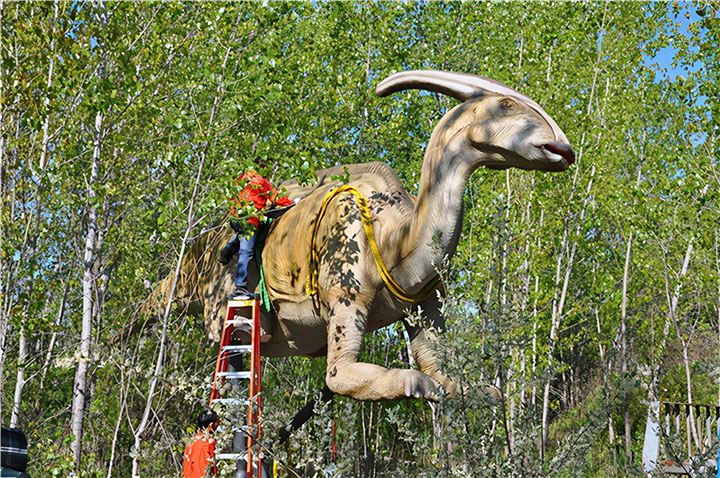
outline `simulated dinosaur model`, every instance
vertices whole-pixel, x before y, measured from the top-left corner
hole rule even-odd
[[[495,169],[519,168],[528,170],[565,171],[574,161],[574,152],[560,127],[536,102],[505,85],[481,76],[435,71],[410,71],[394,74],[379,84],[376,91],[381,97],[405,89],[421,89],[445,94],[463,101],[445,114],[433,131],[426,148],[417,198],[406,192],[395,172],[383,162],[360,164],[320,171],[318,184],[304,187],[291,180],[283,184],[291,199],[301,198],[298,204],[272,225],[261,257],[273,310],[262,317],[270,339],[262,344],[261,353],[267,356],[327,356],[326,382],[331,391],[360,400],[398,399],[404,397],[437,398],[438,385],[452,390],[454,383],[440,372],[432,345],[435,332],[445,329],[434,288],[437,264],[456,251],[463,218],[463,194],[468,177],[480,166]],[[233,289],[232,267],[218,264],[219,249],[230,237],[230,232],[217,230],[204,235],[187,254],[177,293],[178,303],[193,313],[203,313],[210,334],[217,339],[227,297]],[[377,248],[390,276],[409,297],[430,295],[418,303],[425,313],[425,323],[411,324],[403,318],[410,303],[395,296],[381,278],[355,196],[342,192],[326,204],[325,213],[315,229],[314,249],[317,259],[317,293],[307,293],[311,236],[326,195],[344,183],[331,177],[348,173],[348,182],[366,198]],[[358,361],[364,334],[403,319],[411,340],[411,350],[420,370],[387,368]],[[168,291],[173,278],[168,278],[159,285],[154,295],[158,298]]]

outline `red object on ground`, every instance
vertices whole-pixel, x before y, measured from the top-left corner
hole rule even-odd
[[[183,478],[208,478],[217,476],[217,469],[213,463],[208,471],[208,465],[210,465],[215,455],[215,441],[207,430],[203,430],[198,432],[192,437],[185,450],[183,462]]]
[[[293,202],[289,198],[280,195],[280,192],[274,188],[270,182],[254,170],[249,170],[239,177],[235,184],[238,186],[244,183],[245,185],[238,195],[231,200],[235,203],[231,207],[231,215],[237,215],[237,210],[241,210],[252,204],[258,212],[265,209],[268,205],[273,203],[279,206],[290,206]],[[247,221],[257,227],[260,219],[256,216],[251,216]]]

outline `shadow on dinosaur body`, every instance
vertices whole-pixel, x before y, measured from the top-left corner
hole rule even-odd
[[[439,371],[433,345],[436,331],[443,331],[445,323],[436,295],[419,302],[425,314],[423,323],[412,324],[403,319],[410,304],[395,297],[382,282],[354,196],[342,193],[330,202],[317,231],[316,251],[319,257],[318,294],[307,295],[311,231],[326,194],[344,183],[330,176],[341,175],[367,198],[378,248],[391,276],[411,295],[425,290],[436,278],[436,265],[455,252],[462,225],[463,194],[468,177],[481,165],[495,170],[513,167],[530,170],[565,171],[574,160],[574,154],[563,132],[544,110],[530,99],[504,85],[479,76],[433,71],[400,72],[381,82],[376,92],[381,96],[405,89],[423,89],[447,94],[463,102],[442,117],[428,141],[417,198],[406,192],[395,172],[384,163],[348,165],[321,171],[317,185],[304,187],[291,180],[282,184],[291,199],[302,200],[271,226],[262,259],[272,311],[263,313],[264,327],[273,337],[261,347],[263,356],[327,356],[326,382],[331,391],[361,400],[395,399],[405,397],[437,398],[437,384],[452,390],[455,384]],[[217,341],[228,295],[233,291],[234,263],[224,267],[218,262],[220,248],[232,237],[232,231],[215,229],[198,238],[184,260],[176,295],[177,305],[194,314],[203,314],[208,334]],[[390,369],[358,361],[363,335],[402,319],[411,339],[411,350],[420,370]],[[169,277],[159,284],[152,296],[158,299],[168,292],[173,278]],[[258,282],[256,268],[251,265],[250,285]]]

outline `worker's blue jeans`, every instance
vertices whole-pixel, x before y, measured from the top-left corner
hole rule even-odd
[[[233,240],[234,241],[239,241],[239,245],[237,265],[235,283],[236,287],[246,287],[247,285],[248,267],[249,263],[253,256],[253,251],[255,239],[254,230],[250,235],[244,234],[239,238],[237,234]]]

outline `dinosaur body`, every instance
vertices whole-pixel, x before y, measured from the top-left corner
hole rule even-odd
[[[435,295],[419,303],[425,316],[421,323],[404,323],[410,336],[412,352],[420,370],[390,369],[358,361],[363,335],[402,319],[410,304],[392,295],[380,277],[353,195],[341,194],[330,202],[319,226],[315,247],[319,257],[318,294],[308,295],[306,289],[311,230],[326,194],[344,183],[330,176],[343,176],[366,197],[373,221],[373,229],[380,254],[394,280],[411,295],[425,290],[436,277],[436,265],[455,252],[462,226],[464,189],[470,174],[481,165],[493,169],[520,168],[563,172],[575,159],[565,135],[540,106],[511,88],[483,77],[452,73],[427,71],[398,73],[379,84],[377,92],[382,96],[407,88],[426,89],[447,94],[464,101],[443,116],[428,141],[417,198],[406,192],[394,171],[384,163],[349,165],[322,171],[317,185],[304,188],[292,180],[283,184],[291,198],[302,200],[271,227],[262,257],[273,312],[263,314],[264,327],[271,329],[272,338],[261,346],[261,353],[268,356],[327,356],[326,384],[334,392],[362,400],[395,399],[405,397],[436,398],[438,384],[452,391],[454,384],[439,371],[433,347],[436,332],[444,330],[444,321]],[[196,285],[186,280],[180,289],[188,307],[203,311],[208,329],[217,338],[226,296],[232,291],[232,268],[216,262],[220,247],[231,235],[215,231],[194,247],[187,265],[188,275],[197,277]]]
[[[303,197],[301,201],[272,228],[263,254],[265,273],[268,278],[268,289],[277,312],[277,328],[273,330],[273,340],[263,345],[263,353],[272,356],[295,355],[311,355],[327,346],[327,319],[334,304],[346,297],[367,304],[368,309],[366,331],[372,331],[401,319],[408,304],[397,299],[384,287],[371,253],[367,237],[361,225],[359,211],[355,198],[349,194],[343,194],[332,200],[318,230],[316,247],[320,254],[319,292],[316,297],[307,296],[306,288],[311,229],[326,195],[344,183],[339,180],[327,180],[318,186],[309,188],[298,187],[292,181],[284,184],[291,198]],[[394,171],[384,163],[368,163],[335,168],[319,172],[320,177],[343,174],[346,169],[350,177],[347,184],[357,187],[366,198],[372,215],[376,240],[390,273],[400,261],[399,250],[388,245],[393,239],[394,226],[409,216],[413,209],[414,199],[406,192]],[[307,328],[312,329],[314,333],[297,333]]]

